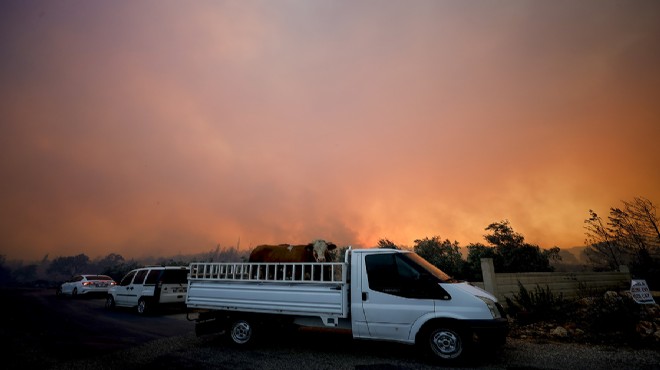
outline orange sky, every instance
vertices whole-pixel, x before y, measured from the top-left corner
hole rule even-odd
[[[660,1],[627,2],[602,0],[564,1],[137,1],[103,2],[99,1],[0,1],[0,237],[0,254],[9,259],[40,259],[84,253],[93,258],[117,252],[127,258],[206,252],[219,245],[246,248],[263,243],[304,243],[320,237],[341,245],[372,246],[384,238],[412,247],[415,239],[438,236],[466,244],[483,241],[486,225],[505,219],[529,241],[545,248],[583,246],[585,221],[589,208],[606,217],[609,208],[640,195],[660,205]]]

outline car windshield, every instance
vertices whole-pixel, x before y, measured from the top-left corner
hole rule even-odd
[[[405,253],[404,256],[429,273],[437,278],[441,281],[447,283],[453,283],[458,281],[430,263],[420,256],[415,253]]]

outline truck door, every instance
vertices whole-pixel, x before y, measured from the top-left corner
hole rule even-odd
[[[396,340],[408,340],[412,326],[421,316],[434,311],[434,300],[429,291],[429,283],[420,274],[401,253],[381,253],[365,255],[361,290],[362,307],[369,333],[369,337],[373,339]]]

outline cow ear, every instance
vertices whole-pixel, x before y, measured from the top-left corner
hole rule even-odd
[[[306,245],[305,250],[309,252],[313,251],[313,244],[309,243],[311,244]]]
[[[327,245],[327,249],[329,250],[333,250],[337,248],[338,247],[334,244],[331,243]]]

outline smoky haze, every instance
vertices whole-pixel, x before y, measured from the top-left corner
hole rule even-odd
[[[182,3],[165,1],[120,2],[3,2],[0,6],[0,44],[5,56],[0,61],[0,253],[10,258],[35,259],[84,253],[93,258],[113,252],[127,257],[200,253],[219,245],[249,248],[261,243],[303,243],[319,238],[345,245],[370,247],[383,237],[407,246],[417,239],[436,235],[463,243],[481,242],[486,225],[506,218],[530,243],[567,248],[583,244],[588,209],[602,212],[638,195],[660,201],[660,124],[660,2],[591,0],[571,2],[347,1],[320,2],[266,1]]]

